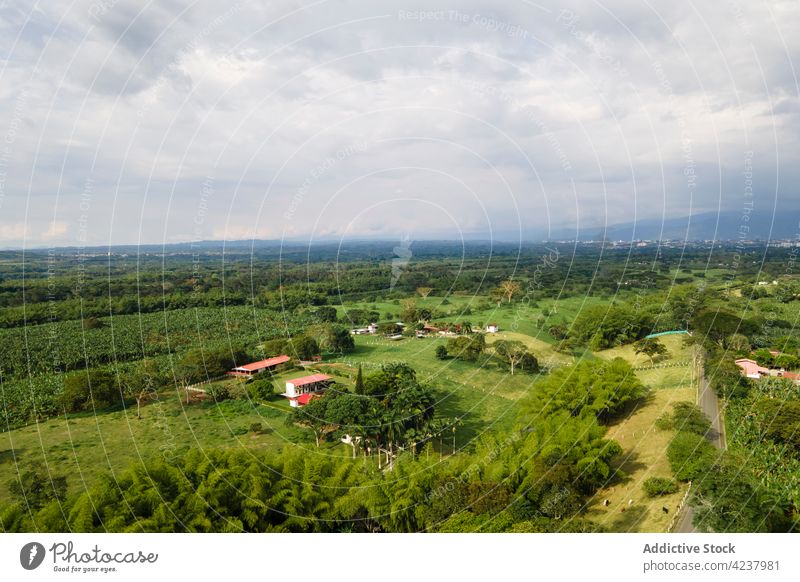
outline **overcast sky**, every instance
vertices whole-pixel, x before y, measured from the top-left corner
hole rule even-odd
[[[0,16],[0,247],[174,242],[210,239],[454,238],[485,235],[505,238],[655,218],[744,209],[751,201],[758,211],[798,208],[800,102],[795,66],[800,49],[800,9],[796,0],[693,2],[610,1],[558,3],[506,0],[499,2],[215,2],[82,0],[36,4],[20,0],[1,3]]]

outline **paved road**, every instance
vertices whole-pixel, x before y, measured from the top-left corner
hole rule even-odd
[[[698,367],[700,375],[699,384],[698,404],[701,409],[711,421],[711,430],[707,437],[718,449],[725,450],[727,446],[726,441],[724,423],[720,414],[719,401],[716,394],[710,387],[708,382],[703,373],[702,361]],[[676,533],[695,533],[697,531],[692,524],[693,518],[693,511],[688,502],[684,507],[682,514],[674,530]]]

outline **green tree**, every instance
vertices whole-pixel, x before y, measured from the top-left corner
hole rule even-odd
[[[383,322],[378,324],[377,329],[377,333],[387,336],[398,334],[402,331],[402,327],[395,322]]]
[[[758,400],[754,407],[757,422],[762,434],[767,438],[778,443],[786,444],[796,451],[800,451],[800,400],[785,400],[774,398],[766,398]]]
[[[525,410],[537,416],[554,414],[560,411],[565,411],[576,417],[591,415],[601,422],[605,422],[619,415],[631,404],[637,401],[646,394],[646,389],[633,372],[629,364],[619,357],[608,362],[596,361],[586,361],[568,368],[558,368],[535,385],[532,395],[523,402]]]
[[[448,357],[448,351],[446,346],[442,344],[438,344],[435,350],[435,355],[438,360],[446,360]]]
[[[517,367],[520,366],[529,371],[536,371],[538,368],[538,363],[524,343],[520,341],[504,340],[498,340],[493,345],[496,354],[506,362],[510,367],[511,375],[513,376]]]
[[[315,318],[320,322],[325,323],[331,323],[337,321],[337,312],[335,307],[331,306],[321,306],[316,309],[314,313]]]
[[[261,346],[263,353],[270,357],[290,353],[290,340],[287,338],[276,338],[265,342]]]
[[[320,347],[317,341],[313,338],[306,335],[299,335],[291,339],[291,346],[298,359],[303,360],[309,360],[316,356],[320,355]]]
[[[680,431],[673,438],[668,446],[667,457],[674,475],[679,481],[693,481],[702,477],[708,472],[716,460],[717,453],[712,444],[702,436],[690,432]]]
[[[330,354],[343,354],[351,352],[355,347],[355,341],[349,330],[344,326],[329,324],[324,324],[312,330],[319,344],[319,349]]]
[[[365,395],[366,392],[364,384],[362,367],[363,366],[359,365],[354,387],[354,393],[360,395]]]
[[[694,495],[692,502],[695,512],[694,523],[702,529],[718,532],[740,532],[753,533],[773,531],[775,525],[784,521],[783,508],[766,497],[762,488],[751,475],[750,471],[742,469],[747,465],[745,460],[726,457],[719,463],[715,464],[705,471],[702,478],[693,483]]]
[[[734,334],[753,335],[759,331],[758,325],[752,321],[723,310],[705,310],[698,313],[692,320],[692,327],[695,334],[701,338],[706,338],[724,348],[728,337]]]
[[[570,331],[571,336],[582,342],[589,342],[592,350],[600,350],[627,343],[640,339],[649,333],[652,328],[652,318],[644,311],[639,312],[627,306],[608,305],[595,305],[582,310],[576,317]]]
[[[272,379],[264,377],[256,377],[246,384],[247,395],[253,400],[258,401],[268,401],[272,399],[276,392],[276,386]]]
[[[116,376],[107,370],[95,369],[67,376],[64,382],[64,389],[62,397],[62,402],[67,411],[71,412],[96,408],[104,408],[120,404],[122,400],[121,386]]]
[[[476,333],[477,334],[466,335],[448,339],[446,347],[448,354],[453,357],[466,361],[474,362],[478,360],[485,350],[486,343],[484,334]]]
[[[431,287],[418,287],[416,291],[423,298],[427,298],[431,293],[434,289]]]
[[[651,365],[654,363],[654,358],[660,356],[667,354],[667,349],[657,338],[644,338],[634,343],[634,350],[636,354],[644,354],[650,359]]]
[[[146,360],[125,378],[123,382],[125,393],[126,395],[135,399],[137,407],[136,417],[141,419],[141,404],[157,394],[159,388],[164,384],[165,380],[156,362],[152,360]]]
[[[318,448],[321,442],[327,435],[336,430],[336,426],[327,420],[326,415],[327,405],[330,399],[326,397],[312,398],[307,405],[294,409],[292,413],[288,418],[288,422],[309,428],[314,432],[316,445]]]
[[[226,346],[217,348],[191,350],[178,362],[175,372],[178,380],[190,385],[199,382],[220,377],[238,365],[247,363],[250,359],[243,348]]]
[[[420,320],[420,313],[417,307],[415,299],[411,298],[401,300],[401,318],[404,323],[409,324],[413,324]]]
[[[678,485],[671,479],[663,477],[650,477],[644,481],[642,487],[645,493],[649,497],[655,497],[672,494],[678,491]]]
[[[692,403],[686,402],[678,402],[673,405],[673,411],[671,421],[671,425],[675,430],[690,432],[705,437],[711,429],[711,422],[698,406]]]

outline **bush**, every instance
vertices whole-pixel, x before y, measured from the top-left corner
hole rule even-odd
[[[249,429],[251,433],[258,434],[262,433],[263,429],[262,423],[258,422],[255,422],[250,425],[250,429]]]
[[[268,378],[260,378],[248,382],[246,386],[247,393],[251,400],[264,401],[271,399],[275,393],[275,386],[272,380]]]
[[[672,479],[661,477],[652,477],[644,481],[643,486],[643,490],[648,497],[655,497],[672,494],[678,491],[678,486]]]
[[[227,400],[231,397],[229,389],[226,385],[212,384],[206,389],[206,394],[210,397],[216,402],[221,402]]]
[[[679,402],[673,405],[674,411],[672,415],[672,425],[677,430],[691,432],[703,436],[707,434],[711,427],[711,423],[697,405],[687,402]]]
[[[445,345],[439,344],[435,350],[435,355],[437,359],[442,360],[446,360],[448,357],[448,351]]]
[[[478,360],[483,353],[486,347],[485,336],[479,333],[466,336],[462,336],[448,339],[446,348],[449,355],[461,360],[473,362]]]
[[[62,396],[62,404],[68,412],[73,412],[84,410],[89,410],[93,408],[104,408],[120,404],[122,399],[117,378],[113,373],[105,370],[91,370],[87,372],[81,372],[67,377],[64,384],[64,390]]]
[[[672,415],[668,413],[664,413],[655,420],[654,426],[659,430],[673,430],[674,426],[672,418]]]
[[[703,437],[694,433],[681,431],[671,441],[667,450],[667,456],[675,478],[681,481],[688,481],[693,480],[707,473],[715,462],[717,454],[712,444]]]

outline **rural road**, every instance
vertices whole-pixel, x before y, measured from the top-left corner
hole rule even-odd
[[[720,411],[718,397],[710,386],[703,372],[702,360],[699,366],[699,384],[698,405],[705,414],[711,421],[711,429],[707,437],[717,449],[725,450],[727,445],[726,442],[724,425]],[[683,511],[674,530],[677,533],[695,533],[697,531],[692,524],[693,518],[693,511],[687,502],[684,506]]]

